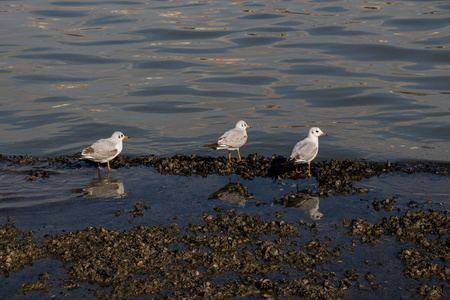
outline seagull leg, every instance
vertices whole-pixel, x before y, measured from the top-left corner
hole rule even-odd
[[[98,169],[101,170],[100,162],[98,162]]]
[[[235,163],[231,161],[231,151],[229,151],[229,161],[232,165],[233,164]]]
[[[238,148],[237,150],[239,158],[239,161],[247,161],[245,159],[241,159],[240,152]]]
[[[298,171],[298,165],[296,165],[296,173],[299,174],[302,172],[300,171]]]
[[[110,172],[110,165],[108,160],[107,164],[108,168],[108,172]]]
[[[310,168],[310,163],[308,163],[308,176],[311,177]]]

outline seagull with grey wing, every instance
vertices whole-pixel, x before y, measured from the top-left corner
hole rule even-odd
[[[241,120],[236,123],[236,127],[227,131],[220,137],[218,139],[217,143],[203,145],[200,147],[207,147],[213,150],[219,150],[221,149],[228,150],[229,154],[229,162],[232,163],[231,158],[231,150],[237,150],[239,158],[239,161],[246,161],[241,158],[239,148],[245,144],[247,140],[247,134],[246,129],[251,128],[245,121]]]
[[[110,138],[105,139],[101,139],[97,141],[90,146],[84,149],[84,150],[76,156],[80,159],[87,159],[98,163],[98,167],[100,170],[100,163],[107,163],[108,171],[110,171],[110,166],[109,162],[121,153],[123,146],[122,140],[125,139],[130,138],[119,131],[115,131]]]
[[[318,127],[313,127],[309,130],[308,137],[303,140],[298,142],[294,147],[290,159],[285,164],[296,164],[296,173],[300,173],[298,170],[298,164],[304,163],[308,163],[308,176],[311,177],[310,168],[310,162],[317,156],[318,152],[319,142],[318,138],[322,135],[328,135],[322,132]]]

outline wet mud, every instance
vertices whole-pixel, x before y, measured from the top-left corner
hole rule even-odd
[[[331,161],[312,163],[311,171],[318,184],[315,190],[303,189],[274,199],[272,203],[307,210],[311,220],[300,220],[296,223],[284,221],[281,213],[266,217],[254,216],[231,209],[214,208],[214,213],[203,213],[197,222],[181,228],[175,220],[170,224],[155,226],[137,226],[124,230],[90,227],[74,232],[62,232],[35,239],[33,231],[24,231],[11,219],[0,227],[0,274],[5,279],[44,258],[60,261],[62,273],[43,272],[33,281],[24,282],[17,291],[17,295],[29,295],[69,297],[83,286],[83,296],[104,299],[120,299],[144,296],[168,299],[286,298],[321,299],[350,298],[363,295],[367,298],[378,298],[385,288],[385,282],[379,279],[379,267],[390,273],[389,265],[357,269],[350,261],[355,252],[364,253],[370,247],[395,244],[395,252],[402,275],[410,284],[402,297],[418,297],[426,299],[443,299],[449,296],[450,262],[450,221],[447,211],[429,209],[424,210],[411,200],[406,211],[396,208],[397,198],[391,197],[367,201],[374,213],[382,212],[390,215],[375,223],[362,218],[342,219],[340,224],[335,224],[335,234],[348,239],[350,244],[341,243],[321,233],[315,221],[323,216],[318,207],[318,197],[361,195],[368,193],[368,189],[354,187],[354,183],[363,179],[391,172],[412,173],[427,173],[449,176],[450,164],[445,162],[370,162],[362,160]],[[286,158],[280,156],[264,157],[250,154],[245,162],[230,164],[226,157],[212,158],[193,154],[168,157],[149,156],[135,157],[120,156],[111,163],[112,168],[143,166],[152,167],[162,175],[200,176],[237,174],[243,178],[266,177],[277,179],[306,179],[306,165],[300,166],[301,174],[295,174],[295,167],[285,167]],[[0,156],[3,163],[30,167],[30,171],[23,176],[25,180],[51,177],[52,173],[44,170],[49,167],[82,168],[90,164],[65,157],[50,158],[10,157]],[[256,199],[244,186],[232,182],[208,197],[241,205]],[[113,218],[126,214],[136,219],[147,213],[148,204],[142,201],[132,204],[129,211],[118,211]],[[372,264],[369,253],[363,261],[368,265]]]

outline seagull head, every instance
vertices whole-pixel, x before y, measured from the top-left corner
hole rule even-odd
[[[122,132],[118,131],[116,131],[116,133],[115,131],[111,137],[112,138],[120,140],[127,139],[130,137],[124,135]]]
[[[321,131],[321,129],[317,127],[312,127],[309,132],[309,136],[320,137],[318,136],[324,135],[326,136],[327,134]]]
[[[237,122],[236,127],[237,128],[241,128],[245,129],[247,128],[251,128],[251,126],[247,125],[247,123],[245,121],[241,120]]]

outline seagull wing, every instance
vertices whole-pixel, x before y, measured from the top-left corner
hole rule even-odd
[[[247,139],[247,135],[241,130],[235,129],[231,129],[223,134],[218,140],[218,144],[221,145],[227,146],[231,148],[238,148],[242,146],[246,143]]]
[[[310,141],[306,140],[302,140],[295,145],[291,155],[290,160],[294,160],[297,162],[307,162],[311,161],[316,157],[318,150],[318,148],[316,144]]]
[[[82,151],[82,156],[88,157],[96,159],[105,159],[111,157],[113,157],[118,154],[118,149],[117,149],[115,144],[107,139],[103,139],[96,142]]]

